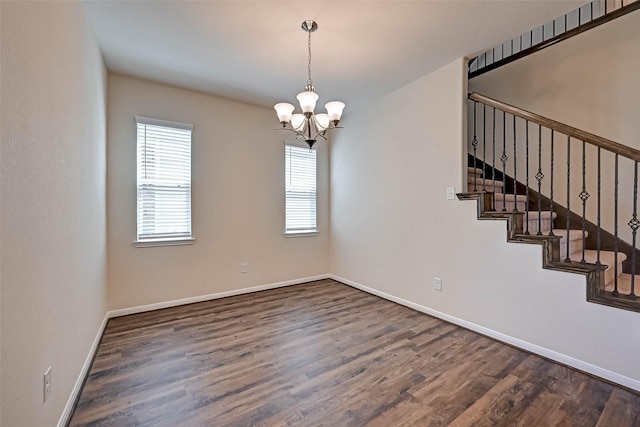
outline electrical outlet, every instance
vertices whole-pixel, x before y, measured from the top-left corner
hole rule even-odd
[[[248,263],[241,263],[240,269],[241,273],[248,273]]]
[[[455,198],[455,188],[453,187],[447,187],[446,192],[447,201],[448,200],[454,200]]]
[[[434,290],[441,291],[442,291],[442,279],[440,278],[434,278],[433,281],[433,286]]]
[[[52,369],[53,368],[49,367],[44,374],[43,391],[43,400],[46,401],[50,395],[51,393],[51,385],[52,387],[51,378],[51,373]]]

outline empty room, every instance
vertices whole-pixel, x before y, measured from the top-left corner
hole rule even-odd
[[[639,213],[640,107],[640,0],[554,1],[35,1],[1,0],[0,5],[0,424],[4,427],[93,426],[640,426],[640,265]]]

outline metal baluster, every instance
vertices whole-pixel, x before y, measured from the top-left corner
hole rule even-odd
[[[564,32],[567,32],[567,14],[565,14],[564,17]]]
[[[581,6],[578,10],[578,26],[580,26],[582,24],[581,19],[581,11],[582,7]]]
[[[526,193],[525,216],[525,235],[530,235],[529,228],[529,221],[528,223],[529,217],[529,123],[526,119],[526,137],[525,135],[526,143],[526,148],[525,152],[526,158],[526,172],[525,170],[526,180],[525,184],[526,188],[525,193]]]
[[[640,225],[640,221],[637,216],[638,182],[638,161],[634,161],[634,176],[633,199],[633,215],[628,224],[632,230],[632,246],[631,269],[631,290],[630,295],[632,298],[636,298],[635,291],[636,257],[637,247],[636,248],[637,230]]]
[[[496,192],[495,168],[496,152],[496,110],[493,106],[492,122],[493,120],[492,140],[493,138],[492,145],[492,171],[493,193],[493,203],[492,210],[496,210],[495,196]]]
[[[571,160],[570,151],[571,145],[570,143],[571,137],[567,135],[567,206],[566,211],[567,209],[566,230],[567,240],[566,251],[566,255],[565,262],[571,262],[570,255],[570,246],[568,241],[570,233],[570,214],[571,216],[570,207],[570,170]]]
[[[601,265],[600,255],[601,247],[601,149],[602,148],[598,147],[597,156],[597,256],[596,265]]]
[[[486,180],[485,176],[486,164],[487,161],[486,156],[486,106],[487,105],[483,104],[483,180],[482,178],[483,186],[483,192],[486,192]]]
[[[541,183],[544,176],[541,169],[542,146],[541,139],[542,141],[541,134],[541,126],[540,124],[538,130],[539,134],[538,155],[539,162],[538,166],[538,170],[535,177],[538,182],[538,230],[536,235],[541,235],[543,234],[541,230],[542,226],[541,221],[541,206],[542,202]]]
[[[548,236],[554,236],[553,229],[553,219],[554,197],[554,180],[553,176],[554,166],[554,131],[555,130],[551,129],[550,152],[550,205],[551,225],[550,230]]]
[[[617,278],[618,274],[618,211],[618,165],[619,155],[615,154],[615,168],[614,175],[615,173],[614,188],[614,288],[613,295],[618,297],[618,282]]]
[[[590,4],[590,21],[593,20],[593,11],[594,13],[593,0]]]
[[[473,174],[474,178],[473,185],[473,192],[477,192],[477,176],[476,172],[477,162],[477,148],[478,142],[476,132],[477,121],[476,120],[476,108],[478,102],[474,101],[473,108],[473,122],[474,134],[472,142],[473,152]]]
[[[508,159],[506,152],[506,114],[503,110],[503,150],[501,158],[503,175],[503,187],[502,191],[503,197],[503,207],[502,211],[506,213],[506,163]]]
[[[514,182],[513,187],[515,205],[514,206],[514,212],[518,212],[517,205],[517,149],[516,144],[517,146],[516,137],[516,117],[514,114],[513,119],[513,146],[514,160],[513,164],[514,170]]]
[[[586,229],[586,202],[590,195],[586,190],[586,143],[584,140],[582,143],[582,190],[579,194],[579,196],[582,201],[582,255],[581,263],[586,263],[585,256]]]

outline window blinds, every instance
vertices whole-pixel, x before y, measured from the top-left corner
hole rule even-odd
[[[285,211],[286,221],[285,232],[289,234],[311,232],[316,232],[316,151],[289,145],[285,145],[285,178],[286,206]]]
[[[192,125],[168,122],[136,116],[137,128],[137,238],[138,242],[150,241],[192,239],[191,221],[191,143]]]

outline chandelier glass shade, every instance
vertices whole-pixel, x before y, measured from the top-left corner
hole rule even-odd
[[[319,97],[315,90],[311,76],[311,33],[316,31],[318,27],[317,23],[311,20],[307,20],[302,23],[302,29],[308,33],[308,75],[307,84],[302,92],[297,95],[297,99],[299,103],[302,113],[294,113],[295,107],[289,103],[279,103],[274,106],[279,120],[282,127],[278,130],[285,130],[294,132],[297,140],[302,137],[311,149],[318,138],[327,139],[325,135],[328,130],[337,128],[340,121],[345,104],[338,101],[332,101],[325,104],[326,113],[315,113],[315,108]]]

